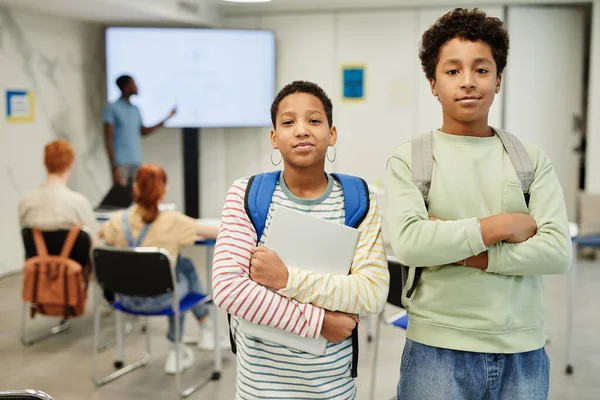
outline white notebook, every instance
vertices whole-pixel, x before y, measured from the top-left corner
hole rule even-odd
[[[274,210],[265,245],[276,252],[285,264],[290,267],[301,268],[315,272],[345,275],[349,273],[354,256],[359,237],[359,230],[335,222],[329,221],[306,213],[283,207],[278,207]],[[322,337],[315,339],[301,337],[278,328],[255,324],[242,319],[239,328],[244,334],[311,354],[319,356],[325,354],[327,340]]]

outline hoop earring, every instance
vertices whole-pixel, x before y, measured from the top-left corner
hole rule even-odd
[[[273,155],[275,150],[273,147],[270,157],[270,160],[273,165],[276,166],[280,165],[282,161],[282,155],[281,157],[279,161],[280,162],[275,163],[273,159]]]
[[[337,154],[337,152],[334,144],[333,146],[332,144],[331,148],[333,148],[334,152],[333,159],[331,159],[329,155],[329,151],[327,151],[327,160],[332,163],[336,160]]]

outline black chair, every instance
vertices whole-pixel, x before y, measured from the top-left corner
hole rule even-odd
[[[404,269],[398,260],[392,256],[388,256],[388,268],[390,277],[388,297],[386,303],[404,310],[402,303],[402,286]],[[374,349],[374,357],[371,378],[371,386],[370,399],[374,400],[375,382],[380,336],[380,326],[382,322],[398,327],[402,329],[407,329],[407,324],[408,318],[405,310],[389,318],[384,319],[383,312],[379,314],[376,326]],[[392,400],[396,398],[395,396]]]
[[[91,233],[83,226],[70,254],[69,258],[80,263],[83,267],[91,265],[90,264]],[[42,232],[48,251],[48,255],[59,255],[65,240],[70,230],[57,230],[55,231],[44,231]],[[33,234],[31,228],[22,228],[22,237],[25,250],[25,258],[27,259],[37,255]]]
[[[5,400],[54,400],[49,395],[43,392],[36,390],[15,390],[11,391],[0,391],[0,399]]]
[[[146,353],[143,358],[123,367],[123,347],[121,313],[144,317],[175,315],[176,358],[176,390],[181,397],[186,397],[198,390],[210,381],[220,379],[221,369],[221,346],[215,346],[215,363],[212,375],[204,381],[183,389],[179,369],[180,346],[182,345],[180,338],[180,314],[199,304],[206,304],[212,300],[211,296],[200,293],[191,293],[179,301],[173,261],[168,251],[158,248],[144,247],[132,248],[98,247],[92,250],[92,261],[97,284],[96,299],[101,297],[103,289],[122,295],[150,297],[168,293],[173,295],[172,305],[167,309],[152,313],[137,312],[126,308],[118,301],[111,304],[115,311],[117,327],[117,359],[115,366],[118,370],[102,378],[97,378],[97,363],[100,327],[100,310],[98,306],[99,301],[95,301],[94,322],[94,341],[93,380],[97,386],[103,385],[147,364],[151,357],[149,328],[144,330],[147,346]],[[218,320],[218,312],[213,312],[215,327],[215,343],[219,343]]]
[[[76,260],[82,267],[86,283],[91,271],[90,255],[91,241],[91,235],[87,228],[82,227],[71,252],[69,258]],[[69,320],[62,320],[60,324],[41,334],[33,338],[27,338],[27,331],[26,322],[28,318],[28,304],[24,301],[21,325],[21,341],[26,346],[32,345],[61,332],[66,331],[69,327]],[[42,234],[46,243],[47,249],[49,255],[59,255],[68,234],[70,230],[57,230],[55,231],[43,231]],[[32,228],[23,228],[21,232],[25,251],[25,260],[37,255]]]

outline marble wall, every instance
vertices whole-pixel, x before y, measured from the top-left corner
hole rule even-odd
[[[23,13],[0,7],[0,137],[0,247],[2,251],[0,258],[0,275],[20,269],[22,265],[22,248],[16,211],[19,198],[26,192],[38,186],[45,178],[42,155],[44,144],[56,138],[66,138],[75,146],[77,156],[74,173],[69,185],[84,194],[96,205],[111,183],[103,144],[101,114],[105,98],[103,30],[101,26],[53,17]],[[30,123],[8,123],[6,116],[6,90],[23,89],[32,91],[35,96],[35,120]]]

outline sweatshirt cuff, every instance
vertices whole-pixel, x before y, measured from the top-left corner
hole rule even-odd
[[[278,289],[278,294],[279,294],[288,298],[293,298],[295,294],[296,290],[296,289],[293,285],[293,284],[295,280],[296,273],[297,275],[299,271],[297,268],[287,267],[288,273],[288,278],[287,282],[286,287],[279,290]]]
[[[476,218],[472,218],[465,221],[465,227],[469,244],[473,253],[473,255],[477,255],[486,251],[486,247],[484,243],[478,219]]]
[[[500,250],[503,243],[498,243],[492,246],[488,250],[488,266],[485,272],[497,274],[500,272]]]

